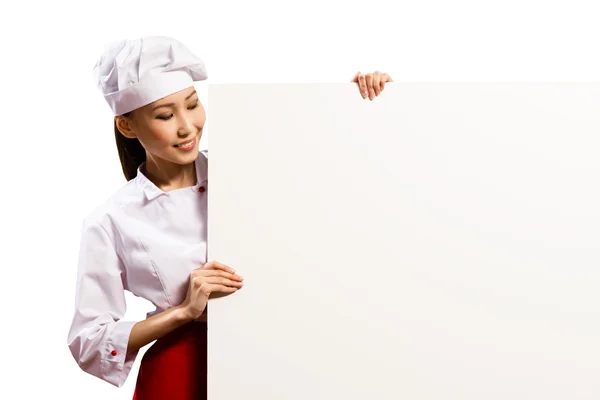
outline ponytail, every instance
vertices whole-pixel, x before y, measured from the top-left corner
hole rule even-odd
[[[145,150],[137,138],[131,139],[124,136],[119,130],[117,126],[116,119],[114,125],[115,138],[119,156],[125,178],[129,181],[137,176],[137,171],[139,167],[146,159],[146,152]],[[122,114],[126,117],[131,117],[131,113]]]

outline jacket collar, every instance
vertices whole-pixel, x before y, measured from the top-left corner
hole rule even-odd
[[[159,188],[147,177],[143,174],[142,170],[145,162],[138,167],[136,179],[137,182],[140,186],[146,197],[149,201],[162,195],[166,195],[170,192],[164,192]],[[203,182],[204,183],[207,179],[207,168],[200,168],[201,165],[206,165],[206,158],[203,153],[199,152],[198,156],[194,162],[194,164],[196,171],[197,181],[195,185],[191,187],[181,189],[190,189],[197,190]]]

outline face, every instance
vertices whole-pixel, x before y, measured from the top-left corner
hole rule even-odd
[[[199,100],[197,93],[193,86],[136,109],[130,117],[117,116],[117,125],[120,131],[128,138],[137,138],[141,143],[149,156],[155,159],[183,165],[193,162],[198,154],[198,147],[206,117],[205,111]]]

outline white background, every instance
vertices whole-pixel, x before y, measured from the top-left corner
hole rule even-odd
[[[3,319],[1,333],[5,371],[0,398],[31,398],[36,395],[51,393],[67,398],[131,398],[135,375],[130,376],[126,389],[118,390],[80,371],[67,350],[66,337],[72,312],[79,233],[83,217],[124,183],[113,138],[111,113],[91,79],[91,69],[108,41],[150,35],[168,35],[178,38],[206,60],[210,83],[283,82],[345,82],[358,71],[388,71],[396,81],[598,81],[600,73],[598,10],[595,1],[377,1],[373,2],[331,1],[222,1],[197,1],[7,2],[0,13],[1,51],[0,55],[2,128],[1,188],[2,288]],[[131,301],[128,316],[140,318],[151,308],[145,302]],[[205,84],[197,84],[202,102],[206,102]],[[210,108],[205,104],[208,114],[207,131],[210,136]]]

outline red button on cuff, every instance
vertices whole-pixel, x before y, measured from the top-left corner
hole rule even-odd
[[[112,350],[111,354],[112,356],[116,356],[118,354],[116,350]]]
[[[202,186],[197,190],[202,193],[206,191],[204,190],[206,190],[204,186]]]

